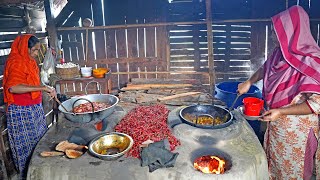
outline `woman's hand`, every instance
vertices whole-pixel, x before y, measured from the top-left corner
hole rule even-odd
[[[46,85],[44,91],[46,91],[49,95],[51,97],[50,100],[55,98],[56,97],[56,93],[55,88],[47,86]]]
[[[260,118],[260,120],[265,121],[275,121],[279,119],[283,114],[282,114],[280,109],[273,109],[269,110],[263,113],[262,118]]]
[[[249,80],[246,81],[239,84],[238,85],[238,90],[237,91],[239,95],[240,95],[244,94],[248,92],[252,84],[251,83]]]

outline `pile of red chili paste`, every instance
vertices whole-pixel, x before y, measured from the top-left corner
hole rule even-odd
[[[166,138],[169,140],[170,146],[172,152],[176,146],[180,145],[180,141],[176,138],[175,138],[170,129],[167,123],[167,118],[170,111],[163,105],[153,105],[151,106],[139,106],[129,112],[120,122],[115,128],[115,131],[124,133],[129,135],[134,139],[134,144],[132,148],[127,155],[133,157],[140,158],[140,147],[144,141],[150,140],[154,142],[160,141]]]

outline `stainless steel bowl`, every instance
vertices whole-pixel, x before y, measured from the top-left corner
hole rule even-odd
[[[101,159],[106,160],[115,160],[121,157],[122,156],[132,148],[133,144],[133,140],[129,135],[122,133],[114,132],[110,132],[112,133],[108,133],[102,134],[98,136],[91,141],[89,145],[89,152],[95,156]]]

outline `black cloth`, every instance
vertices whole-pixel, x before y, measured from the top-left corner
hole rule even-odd
[[[166,139],[161,141],[150,144],[146,147],[142,148],[141,154],[141,165],[142,167],[147,166],[149,167],[149,172],[152,172],[159,168],[164,168],[173,167],[179,154],[177,153],[173,153],[168,149],[170,149],[168,140]]]

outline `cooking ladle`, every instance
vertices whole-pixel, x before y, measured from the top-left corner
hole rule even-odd
[[[205,116],[213,119],[213,126],[214,124],[214,119],[212,115],[208,114],[196,114],[196,124],[198,124],[198,118],[200,117],[204,117]]]
[[[237,96],[230,107],[229,108],[228,110],[231,111],[233,108],[238,99],[241,95],[238,93]]]
[[[55,102],[58,102],[59,106],[60,104],[63,109],[67,112],[69,111],[65,108],[65,107],[55,95],[55,98],[53,98],[57,101]]]
[[[228,110],[230,113],[233,108],[238,99],[241,95],[238,93],[237,96],[230,107],[229,106]],[[224,117],[224,120],[225,122],[228,118],[228,114],[229,116],[228,112]]]

